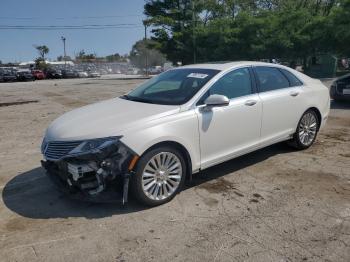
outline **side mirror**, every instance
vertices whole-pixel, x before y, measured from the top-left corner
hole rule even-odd
[[[211,95],[204,101],[205,105],[210,107],[223,106],[227,106],[229,104],[229,100],[227,96],[214,94],[212,95]]]

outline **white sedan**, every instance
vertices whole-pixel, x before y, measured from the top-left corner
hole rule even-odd
[[[88,73],[84,71],[78,71],[78,77],[81,78],[87,78],[88,77]]]
[[[120,193],[120,198],[125,202],[128,196],[129,180],[133,196],[146,205],[159,205],[172,199],[181,189],[187,176],[228,160],[281,141],[286,141],[298,149],[305,149],[311,146],[315,140],[318,132],[325,123],[329,114],[330,102],[328,89],[319,81],[287,67],[267,63],[251,62],[231,62],[233,63],[191,65],[169,70],[146,82],[126,95],[76,109],[61,116],[48,127],[42,145],[42,152],[45,159],[42,163],[48,174],[60,187],[73,195],[80,195],[93,201],[103,199],[106,194]]]

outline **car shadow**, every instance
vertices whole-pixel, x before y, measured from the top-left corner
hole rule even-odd
[[[253,152],[236,158],[215,166],[209,168],[202,171],[197,174],[193,175],[192,181],[188,181],[185,186],[184,190],[190,189],[193,187],[199,186],[204,183],[213,180],[223,177],[228,174],[230,174],[268,159],[276,155],[280,154],[289,153],[294,151],[294,149],[286,144],[287,143],[282,142]]]
[[[40,166],[31,170],[18,175],[9,181],[3,189],[2,194],[3,201],[7,208],[21,216],[36,219],[62,218],[75,217],[83,217],[88,219],[92,219],[124,214],[128,213],[139,212],[149,208],[140,205],[132,199],[125,206],[115,203],[92,203],[74,200],[66,196],[55,188]],[[183,190],[189,190],[204,183],[224,176],[246,167],[256,164],[278,154],[287,153],[293,150],[283,143],[280,143],[234,159],[219,165],[212,167],[194,175],[192,181],[187,181]]]
[[[5,186],[2,192],[2,199],[7,208],[16,213],[22,216],[30,218],[39,219],[78,217],[84,217],[90,219],[112,216],[112,215],[130,213],[140,211],[146,208],[131,199],[128,205],[124,206],[118,203],[108,202],[110,203],[96,203],[86,202],[70,198],[56,188],[51,181],[45,174],[45,169],[38,167],[18,175],[9,181]]]
[[[331,103],[330,107],[332,108],[330,109],[350,109],[350,101],[338,101],[332,100]]]

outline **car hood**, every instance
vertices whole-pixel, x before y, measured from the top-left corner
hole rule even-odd
[[[82,107],[66,113],[53,121],[46,131],[45,138],[47,142],[54,141],[80,140],[123,135],[123,131],[132,128],[141,128],[147,122],[179,112],[180,108],[179,106],[158,105],[131,101],[119,98],[112,99]]]

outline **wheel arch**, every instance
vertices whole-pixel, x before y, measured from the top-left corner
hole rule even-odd
[[[304,113],[310,110],[314,111],[316,114],[319,122],[318,129],[318,131],[322,124],[322,116],[320,110],[316,107],[311,107],[307,109],[303,114],[306,114]]]
[[[175,141],[168,140],[166,141],[159,142],[155,144],[154,144],[144,151],[141,156],[145,154],[151,150],[158,148],[162,146],[169,146],[174,148],[178,150],[182,153],[185,160],[186,168],[187,173],[186,171],[187,176],[191,177],[192,173],[192,160],[189,152],[186,148],[185,146],[180,143]]]

